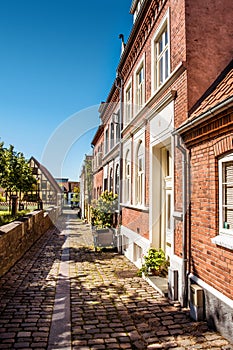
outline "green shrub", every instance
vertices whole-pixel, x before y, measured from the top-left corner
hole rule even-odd
[[[156,275],[162,276],[166,276],[168,271],[169,261],[166,257],[165,253],[161,248],[158,250],[154,248],[150,248],[146,256],[144,256],[144,261],[145,261],[138,273],[139,277],[140,275],[141,277],[143,272],[146,276],[151,273],[151,274]]]
[[[0,226],[7,224],[14,221],[23,216],[29,212],[29,210],[24,210],[22,211],[18,211],[16,215],[14,216],[12,216],[9,212],[5,211],[4,212],[0,212]]]
[[[6,198],[4,196],[0,195],[0,202],[6,202]]]
[[[92,224],[97,227],[99,228],[103,228],[112,227],[113,225],[113,214],[117,208],[117,195],[110,192],[106,190],[101,195],[98,200],[94,200],[92,203],[91,210],[91,216]]]

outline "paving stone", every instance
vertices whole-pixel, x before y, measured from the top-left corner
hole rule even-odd
[[[137,268],[123,256],[111,251],[94,251],[92,234],[89,225],[84,224],[78,219],[74,211],[67,210],[56,226],[43,235],[25,255],[7,274],[0,279],[0,349],[27,349],[40,350],[48,349],[48,342],[53,313],[53,306],[55,301],[57,284],[68,283],[70,292],[71,322],[71,331],[69,335],[73,350],[108,349],[170,349],[183,350],[198,349],[233,350],[233,346],[219,334],[209,330],[206,322],[193,322],[189,317],[189,309],[181,309],[179,303],[169,301],[158,293],[141,278],[137,276]],[[69,274],[68,278],[58,273],[63,250],[68,248],[69,258]],[[62,341],[57,334],[58,350],[62,348]],[[66,248],[62,248],[66,240]]]

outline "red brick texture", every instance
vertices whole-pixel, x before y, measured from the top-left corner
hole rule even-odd
[[[143,212],[139,210],[134,209],[126,207],[122,209],[122,225],[137,233],[146,238],[149,239],[149,216],[147,212]]]
[[[191,162],[191,215],[190,219],[191,239],[191,249],[189,258],[191,266],[191,271],[211,286],[222,292],[229,298],[233,299],[233,282],[232,278],[233,268],[233,256],[232,251],[216,245],[212,243],[211,238],[215,237],[219,232],[219,225],[218,218],[219,214],[218,203],[218,193],[219,189],[218,182],[218,161],[219,157],[233,151],[233,109],[224,114],[218,116],[216,125],[216,118],[207,124],[198,126],[198,129],[187,132],[185,136],[186,142],[190,150]],[[229,119],[232,121],[230,126],[228,123],[224,125]],[[208,136],[203,130],[209,129]],[[227,133],[225,128],[228,124]]]
[[[233,4],[233,0],[186,0],[185,3],[186,24],[187,56],[188,84],[188,106],[189,110],[203,94],[231,60],[233,56],[233,47],[232,43],[233,37],[233,29],[232,22]]]

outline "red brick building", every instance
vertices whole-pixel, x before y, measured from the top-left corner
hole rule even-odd
[[[198,102],[197,107],[184,124],[178,128],[177,132],[181,135],[187,149],[190,165],[190,181],[187,181],[187,191],[190,195],[190,210],[187,214],[187,235],[188,247],[187,258],[189,263],[187,267],[189,274],[190,281],[196,283],[203,288],[205,297],[205,311],[208,322],[227,337],[233,339],[232,319],[233,315],[233,283],[232,279],[233,265],[233,137],[233,60],[213,83]]]
[[[214,319],[216,314],[216,304],[211,300],[224,300],[228,308],[227,321],[232,317],[232,289],[230,284],[230,274],[232,270],[232,259],[229,247],[219,248],[216,244],[219,223],[218,214],[219,207],[216,186],[217,159],[230,150],[231,141],[219,141],[218,149],[226,148],[219,153],[214,148],[208,151],[206,143],[195,145],[194,138],[217,137],[221,128],[226,131],[226,127],[215,121],[215,134],[210,125],[205,126],[199,131],[199,124],[194,128],[192,121],[198,119],[204,109],[203,103],[212,103],[212,99],[204,102],[206,97],[213,89],[212,84],[220,81],[219,75],[233,58],[233,29],[232,24],[233,4],[231,0],[198,1],[188,0],[134,0],[130,10],[134,17],[133,27],[117,67],[117,78],[108,97],[106,106],[102,106],[101,117],[104,127],[104,141],[108,146],[111,123],[118,112],[122,123],[119,147],[119,162],[117,156],[117,148],[104,148],[103,188],[112,183],[110,178],[111,156],[120,167],[120,206],[122,217],[121,232],[122,248],[125,255],[140,268],[142,261],[142,257],[150,247],[162,248],[170,259],[170,271],[168,276],[169,292],[170,297],[180,300],[183,306],[187,304],[189,297],[189,285],[191,281],[212,292],[213,298],[209,294],[205,294],[209,310],[207,314],[209,320]],[[225,283],[213,278],[223,265],[225,269]],[[219,329],[227,323],[219,316],[221,321],[214,323]],[[211,227],[213,231],[208,231],[209,239],[203,237],[205,228]],[[228,115],[224,125],[233,125]],[[228,337],[232,337],[232,327],[228,326]],[[221,219],[225,226],[232,225],[226,220]],[[192,153],[191,171],[189,167],[189,158]],[[228,88],[224,96],[232,94]],[[212,168],[204,166],[210,161]],[[119,101],[119,113],[116,107]],[[202,233],[198,230],[202,226]],[[218,263],[220,253],[222,257]],[[201,252],[205,253],[202,259]]]
[[[92,145],[94,150],[93,153],[92,169],[93,171],[93,199],[98,199],[103,190],[103,156],[104,136],[104,127],[102,123],[98,128],[94,137],[92,141]]]

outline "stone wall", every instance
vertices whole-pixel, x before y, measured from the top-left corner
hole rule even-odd
[[[51,227],[53,226],[60,213],[60,208],[51,208],[46,211],[35,211],[28,214],[18,220],[0,227],[0,277],[6,273],[25,253],[35,242],[39,238]]]

